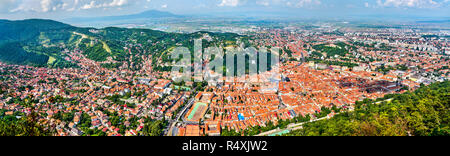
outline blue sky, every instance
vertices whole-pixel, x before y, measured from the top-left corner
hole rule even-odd
[[[172,12],[178,14],[182,14],[225,15],[233,13],[233,15],[246,14],[252,13],[255,14],[264,13],[271,14],[273,13],[292,16],[306,17],[311,16],[329,17],[366,16],[372,16],[381,15],[388,16],[429,17],[443,17],[447,20],[450,16],[450,0],[0,0],[0,19],[20,19],[35,18],[62,19],[74,17],[86,17],[116,15],[130,14],[152,9]]]

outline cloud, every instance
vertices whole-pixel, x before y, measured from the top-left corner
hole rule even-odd
[[[52,0],[41,0],[40,5],[41,5],[41,9],[43,9],[40,11],[44,12],[55,11],[59,9],[66,9],[64,8],[68,6],[68,4],[63,2],[64,1]]]
[[[306,7],[310,6],[319,5],[321,4],[321,1],[319,0],[300,0],[294,5],[297,7]]]
[[[84,5],[79,9],[84,9],[84,10],[88,9],[99,8],[105,8],[116,7],[120,7],[128,4],[128,0],[115,0],[111,1],[108,2],[108,1],[102,3],[98,3],[98,5],[96,1],[90,1],[90,3]]]
[[[44,2],[42,5],[40,0],[17,0],[15,1],[16,5],[14,8],[10,8],[9,12],[13,12],[28,11],[40,12],[44,12],[48,11],[47,8],[43,8],[43,6],[46,7],[48,7],[46,3],[48,2]]]
[[[381,0],[377,0],[377,2],[378,6],[387,7],[399,7],[418,8],[428,8],[439,7],[442,3],[446,3],[447,0],[446,0],[441,3],[439,3],[433,0],[384,0],[386,1]]]
[[[0,0],[0,10],[7,10],[7,12],[19,12],[24,11],[43,12],[66,11],[84,10],[88,9],[101,8],[105,9],[108,8],[112,8],[121,7],[130,4],[129,0]]]
[[[92,1],[88,4],[83,5],[80,9],[88,9],[99,8],[100,6],[101,5],[96,5],[96,2],[94,1]]]
[[[108,6],[112,7],[116,7],[123,6],[127,4],[128,4],[128,0],[113,0]]]
[[[269,0],[260,0],[262,1],[257,1],[256,4],[264,6],[269,6],[270,4]]]
[[[49,11],[51,6],[50,6],[53,1],[51,0],[42,0],[41,3],[41,5],[43,12],[48,12]]]
[[[332,7],[340,7],[351,6],[350,4],[356,6],[355,0],[338,0],[319,0],[190,0],[186,2],[188,0],[0,0],[0,13],[9,13],[14,12],[17,14],[29,12],[45,13],[50,12],[74,12],[78,11],[85,12],[95,12],[98,10],[102,11],[122,8],[129,11],[135,9],[149,8],[156,9],[164,9],[173,10],[177,8],[185,8],[192,4],[192,9],[204,8],[205,9],[218,9],[216,7],[221,7],[225,9],[229,9],[236,8],[240,9],[264,7],[270,7],[274,9],[282,9],[289,8],[293,9],[298,8],[317,8],[326,9]],[[400,9],[407,8],[445,8],[449,6],[450,0],[364,0],[360,3],[356,4],[360,7],[377,9],[375,8],[396,8]]]
[[[18,0],[0,0],[0,12],[10,12],[8,11],[17,7],[17,3],[16,1]]]
[[[222,0],[222,2],[217,6],[222,6],[220,7],[227,6],[234,7],[240,4],[240,0]]]
[[[222,3],[218,5],[221,6],[232,6],[245,5],[249,6],[256,5],[268,7],[266,6],[274,6],[283,7],[287,6],[290,7],[299,7],[297,8],[304,7],[310,7],[314,6],[319,5],[321,4],[321,0],[233,0],[235,1],[229,0],[222,0]]]

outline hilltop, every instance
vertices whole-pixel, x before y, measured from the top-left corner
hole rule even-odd
[[[235,34],[225,33],[198,32],[189,34],[171,33],[146,29],[133,29],[110,27],[100,29],[75,27],[58,21],[39,19],[30,19],[17,21],[0,20],[0,61],[12,64],[57,67],[76,67],[76,62],[72,62],[66,58],[68,52],[76,51],[80,51],[88,58],[95,61],[102,62],[109,60],[111,62],[121,62],[126,61],[135,63],[137,69],[142,62],[141,57],[134,57],[133,60],[128,59],[131,55],[140,56],[146,56],[151,55],[155,62],[166,62],[171,60],[168,53],[164,52],[178,45],[188,47],[192,52],[193,46],[193,40],[200,38],[205,34],[212,37],[211,42],[205,42],[205,44],[215,43],[217,45],[229,46],[226,44],[234,44],[242,36]],[[172,16],[172,14],[152,11],[142,13],[128,16],[138,17],[142,17],[150,15],[167,16]],[[127,49],[134,46],[144,50],[132,49]],[[162,67],[157,69],[164,69]]]

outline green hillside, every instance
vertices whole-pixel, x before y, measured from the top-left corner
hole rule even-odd
[[[7,63],[16,64],[26,64],[38,66],[42,66],[46,64],[48,62],[49,58],[48,56],[35,53],[30,53],[24,50],[23,46],[18,42],[14,42],[12,43],[4,44],[0,45],[0,60],[1,60]]]
[[[50,20],[33,19],[29,20],[12,21],[4,20],[0,20],[0,61],[13,64],[20,64],[38,66],[68,67],[74,67],[75,65],[68,62],[61,58],[65,57],[61,53],[62,49],[61,46],[67,43],[71,37],[71,31],[78,30],[75,27],[62,23]]]
[[[387,95],[383,98],[375,101],[370,100],[366,100],[356,103],[354,111],[339,114],[328,120],[324,120],[305,124],[302,129],[292,132],[286,135],[293,136],[410,136],[450,136],[449,122],[450,112],[450,81],[441,83],[436,83],[429,86],[423,86],[419,89],[413,92],[408,92],[403,94]]]
[[[62,68],[69,67],[76,67],[76,63],[65,60],[66,55],[61,52],[65,50],[81,50],[86,57],[95,61],[106,61],[109,57],[116,61],[130,63],[131,61],[135,64],[134,68],[139,69],[142,62],[141,57],[133,57],[133,61],[129,59],[131,55],[152,55],[155,69],[170,69],[169,67],[158,67],[158,61],[171,61],[170,54],[166,51],[176,46],[183,46],[188,48],[193,52],[194,40],[202,37],[206,34],[210,36],[210,41],[203,40],[203,47],[222,45],[224,47],[236,44],[236,41],[242,37],[236,34],[226,33],[197,32],[191,34],[169,33],[147,29],[132,29],[109,27],[101,29],[75,27],[59,22],[48,20],[33,19],[17,21],[0,20],[0,61],[13,64],[19,64],[39,66],[45,66]],[[124,50],[127,48],[131,50]]]
[[[57,40],[64,40],[67,34],[63,33],[76,28],[69,25],[54,21],[48,20],[34,19],[29,20],[13,21],[4,20],[0,20],[0,43],[20,41],[25,41],[30,42],[35,41],[38,36],[43,32],[47,32],[47,33],[51,34],[52,39]]]

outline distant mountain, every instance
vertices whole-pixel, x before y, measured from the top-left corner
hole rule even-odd
[[[428,20],[426,21],[417,21],[417,23],[450,23],[450,20]]]
[[[92,22],[107,21],[114,21],[127,20],[146,19],[165,18],[179,18],[184,17],[180,15],[176,15],[169,12],[160,11],[156,10],[150,10],[148,11],[142,12],[140,13],[127,15],[113,16],[96,17],[76,18],[72,18],[65,20],[65,21],[73,23],[74,22],[89,22],[94,21]]]
[[[141,13],[129,15],[119,16],[113,16],[111,17],[120,18],[159,18],[176,17],[181,17],[183,16],[173,14],[169,12],[160,11],[154,10],[150,10]]]

